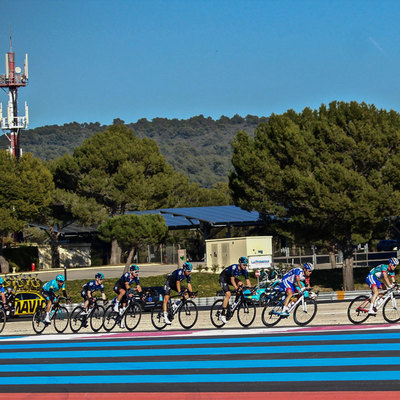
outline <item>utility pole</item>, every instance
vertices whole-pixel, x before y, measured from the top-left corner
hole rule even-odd
[[[3,118],[3,106],[0,102],[0,127],[5,133],[10,142],[10,153],[18,159],[22,154],[19,135],[21,130],[28,127],[29,120],[28,107],[25,101],[25,116],[18,116],[18,88],[26,86],[28,79],[28,54],[25,55],[25,61],[22,68],[15,65],[15,54],[12,50],[12,40],[10,34],[10,51],[5,56],[5,66],[6,68],[5,75],[0,75],[0,87],[8,96],[8,102],[6,114]]]

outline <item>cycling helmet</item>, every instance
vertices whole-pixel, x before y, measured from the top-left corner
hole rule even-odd
[[[310,270],[308,271],[313,271],[314,269],[314,265],[311,263],[305,263],[303,267],[305,269]]]
[[[191,263],[187,262],[182,265],[182,269],[185,271],[192,271],[193,267],[192,267]]]
[[[7,287],[7,292],[10,293],[12,292],[13,288],[11,287]]]
[[[243,264],[247,265],[248,264],[248,260],[247,257],[240,257],[238,261],[239,264]]]
[[[394,258],[390,258],[388,262],[390,263],[388,264],[391,264],[395,266],[399,265],[399,260],[397,258],[393,257]]]
[[[4,279],[0,277],[0,285],[3,285],[4,281]]]
[[[131,264],[130,267],[130,271],[139,271],[139,267],[137,265],[133,264]]]
[[[56,280],[60,282],[64,282],[65,281],[65,277],[62,275],[57,275]]]
[[[104,275],[101,273],[97,273],[95,276],[95,278],[100,279],[104,279]]]

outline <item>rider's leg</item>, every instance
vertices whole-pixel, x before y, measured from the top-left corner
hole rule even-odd
[[[50,311],[52,303],[51,299],[50,299],[47,301],[46,310],[45,322],[50,323]]]
[[[168,294],[166,293],[165,293],[163,301],[163,310],[164,322],[169,325],[171,324],[171,322],[168,317],[168,313],[167,306],[170,298],[170,294],[168,290]]]
[[[114,306],[114,311],[117,312],[119,311],[119,304],[121,300],[124,296],[126,292],[123,288],[119,288],[118,293]]]
[[[376,311],[374,310],[375,304],[375,302],[378,296],[379,292],[377,285],[372,285],[371,289],[373,293],[372,298],[371,296],[371,301],[370,305],[369,314],[376,314]]]

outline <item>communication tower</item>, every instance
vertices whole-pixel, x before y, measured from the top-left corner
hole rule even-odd
[[[19,136],[20,130],[28,128],[29,116],[27,103],[25,102],[25,116],[18,116],[18,104],[17,100],[18,92],[18,88],[26,86],[28,79],[28,56],[26,53],[23,69],[15,65],[15,54],[12,50],[12,42],[10,36],[10,51],[5,54],[5,75],[0,75],[0,86],[4,92],[8,94],[8,102],[6,115],[3,118],[3,107],[1,102],[0,105],[0,127],[5,133],[10,142],[10,152],[18,159],[21,154],[21,150],[19,140]]]

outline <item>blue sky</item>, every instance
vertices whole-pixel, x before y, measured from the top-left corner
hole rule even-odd
[[[25,52],[29,54],[29,85],[19,91],[20,109],[26,99],[30,108],[30,128],[47,125],[74,122],[98,122],[110,125],[115,117],[134,123],[139,119],[160,117],[184,119],[201,114],[217,119],[222,115],[231,117],[235,114],[264,116],[292,109],[299,111],[306,107],[316,108],[333,100],[356,101],[374,104],[379,108],[400,110],[400,1],[347,1],[191,0],[20,0],[16,1],[2,0],[0,4],[0,73],[5,74],[4,55],[9,49],[10,25],[17,64],[22,66]],[[8,97],[1,91],[0,100],[5,105]]]

